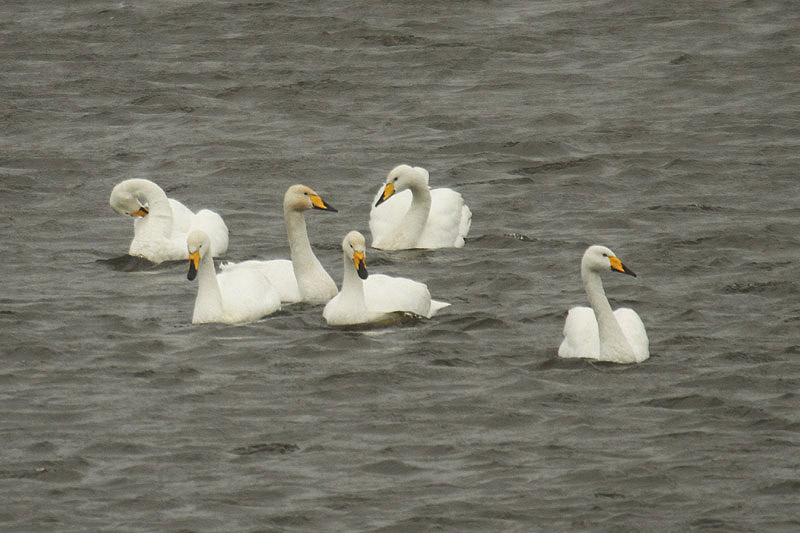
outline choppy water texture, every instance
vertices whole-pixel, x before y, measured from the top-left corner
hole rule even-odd
[[[794,1],[729,1],[281,2],[34,2],[0,2],[0,195],[2,238],[0,413],[0,528],[4,531],[785,531],[797,529],[800,359],[798,263],[799,11]],[[370,270],[426,281],[435,297],[454,304],[433,319],[366,332],[326,328],[319,307],[293,306],[259,322],[242,326],[190,325],[195,289],[182,262],[150,268],[125,258],[133,226],[107,206],[111,187],[126,177],[151,178],[191,208],[212,207],[224,216],[232,232],[228,259],[288,256],[280,202],[288,184],[310,184],[340,211],[307,214],[312,244],[335,279],[341,280],[341,238],[352,228],[367,232],[368,204],[388,170],[401,161],[429,168],[432,184],[462,191],[475,216],[465,249],[367,253]],[[585,302],[577,267],[584,248],[593,242],[610,246],[640,277],[609,276],[605,286],[614,304],[636,308],[650,331],[652,358],[637,366],[599,365],[556,358],[566,309]]]

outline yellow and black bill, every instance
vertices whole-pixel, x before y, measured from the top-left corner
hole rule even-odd
[[[338,210],[329,204],[324,201],[319,195],[309,194],[309,198],[310,198],[314,209],[318,209],[323,210],[334,212],[338,212]]]
[[[188,281],[194,280],[197,274],[198,269],[200,260],[199,249],[189,254],[189,268],[187,276]]]
[[[625,266],[621,261],[621,260],[614,256],[610,256],[609,259],[611,266],[612,270],[622,273],[630,275],[634,277],[638,277],[635,272]]]
[[[391,197],[395,192],[394,183],[387,183],[384,188],[382,193],[376,202],[375,207],[379,206],[382,203]]]
[[[354,263],[358,274],[361,279],[368,279],[368,274],[365,262],[365,252],[354,251],[353,258]]]

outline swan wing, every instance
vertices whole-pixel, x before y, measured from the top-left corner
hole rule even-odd
[[[471,212],[464,202],[461,194],[449,188],[439,188],[431,191],[431,206],[427,221],[417,245],[420,248],[464,247],[464,240],[471,225]]]
[[[211,252],[214,257],[218,257],[222,255],[227,251],[229,238],[229,234],[227,226],[221,216],[217,213],[208,209],[203,209],[191,218],[191,225],[188,232],[196,230],[201,230],[207,234],[211,243]]]
[[[217,279],[222,297],[222,303],[224,315],[223,321],[229,323],[252,321],[272,313],[280,309],[280,297],[269,281],[258,268],[241,267],[217,274]]]
[[[599,358],[599,334],[597,322],[594,312],[590,307],[580,306],[569,310],[563,330],[563,339],[558,351],[559,356],[565,358]]]
[[[366,305],[368,309],[374,312],[387,313],[401,311],[410,313],[429,318],[443,307],[450,305],[443,302],[437,302],[433,306],[429,290],[425,284],[401,277],[395,277],[379,274],[372,274],[364,281]]]
[[[636,358],[636,363],[641,362],[649,358],[649,341],[644,324],[639,315],[633,309],[627,308],[619,308],[613,312],[627,340],[633,351]]]
[[[224,272],[244,268],[254,268],[258,270],[268,279],[270,283],[279,294],[281,302],[286,303],[295,303],[301,301],[302,299],[298,284],[295,276],[292,261],[283,259],[275,260],[250,260],[238,263],[230,262],[223,263],[220,268]]]

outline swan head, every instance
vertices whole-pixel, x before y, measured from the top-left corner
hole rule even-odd
[[[428,183],[429,175],[428,171],[421,167],[412,167],[406,164],[402,164],[391,170],[387,176],[383,191],[375,205],[376,207],[397,193],[407,189],[413,189],[419,187],[427,187]]]
[[[601,273],[609,270],[626,274],[636,277],[635,273],[624,265],[618,257],[608,247],[597,245],[592,245],[585,252],[582,259],[581,266],[582,270],[586,270],[598,273]]]
[[[200,262],[210,251],[211,244],[208,235],[204,232],[200,230],[194,230],[187,235],[187,249],[189,253],[189,270],[187,275],[187,279],[194,280],[197,274]]]
[[[145,200],[141,198],[137,191],[131,188],[131,180],[126,180],[116,185],[112,190],[109,201],[110,205],[114,211],[123,216],[144,217],[149,213],[149,209]]]
[[[364,236],[360,232],[352,231],[345,236],[342,245],[342,249],[346,258],[353,261],[356,271],[361,279],[367,279],[368,275],[365,262],[365,255],[366,241]]]
[[[339,212],[334,207],[327,203],[312,189],[304,185],[296,184],[288,188],[284,197],[284,210],[299,211],[314,209],[318,209],[333,212]]]

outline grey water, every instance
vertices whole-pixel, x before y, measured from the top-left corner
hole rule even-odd
[[[800,334],[800,189],[800,11],[794,1],[510,0],[351,2],[32,1],[0,2],[0,363],[0,530],[11,532],[90,531],[792,531],[800,529]],[[426,167],[433,185],[461,191],[474,216],[465,248],[389,252],[367,249],[369,270],[426,282],[434,297],[453,304],[433,318],[379,329],[347,331],[326,327],[320,307],[295,305],[249,325],[191,325],[196,284],[188,281],[183,261],[152,266],[125,256],[134,228],[107,205],[111,187],[125,178],[150,178],[191,209],[210,208],[224,216],[232,234],[227,260],[289,257],[280,203],[285,189],[296,182],[312,186],[340,212],[306,214],[312,246],[335,280],[342,280],[341,238],[353,228],[368,234],[369,202],[390,169],[401,162]],[[557,358],[566,310],[586,303],[578,268],[583,249],[594,243],[608,245],[639,277],[607,276],[605,286],[613,305],[635,308],[648,328],[652,356],[642,364],[622,366]]]

